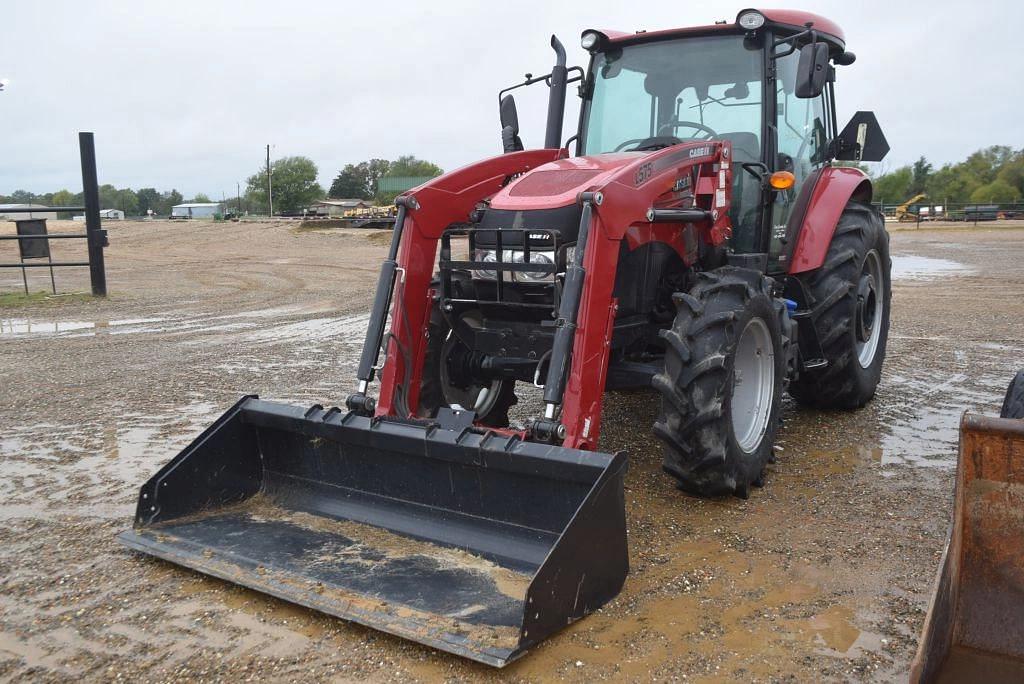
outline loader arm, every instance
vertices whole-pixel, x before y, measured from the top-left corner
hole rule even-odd
[[[434,270],[438,241],[445,228],[454,222],[465,222],[476,205],[500,190],[510,178],[567,155],[565,149],[541,149],[510,153],[488,159],[440,176],[412,190],[403,197],[408,209],[399,216],[405,225],[395,227],[395,239],[400,239],[397,257],[399,277],[395,284],[391,310],[391,334],[388,338],[381,376],[381,389],[375,412],[377,416],[400,416],[396,392],[406,391],[404,399],[410,413],[416,413],[431,298],[429,290]],[[374,345],[368,333],[367,344]],[[407,369],[406,357],[411,368]]]
[[[583,260],[585,278],[580,299],[578,321],[561,409],[561,421],[567,431],[562,446],[580,449],[594,449],[598,443],[603,395],[607,376],[609,352],[617,307],[613,292],[621,242],[632,225],[652,223],[688,223],[681,219],[693,218],[661,205],[680,179],[692,173],[696,209],[705,211],[706,218],[698,222],[703,240],[718,246],[732,234],[728,214],[732,184],[731,145],[727,140],[676,145],[653,153],[624,167],[605,182],[591,190],[595,198],[593,212],[584,212],[584,217],[590,216],[589,238]]]

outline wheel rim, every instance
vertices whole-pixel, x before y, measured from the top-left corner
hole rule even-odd
[[[861,367],[868,368],[875,359],[881,335],[884,300],[880,295],[884,284],[880,257],[876,250],[871,250],[866,256],[858,283],[855,321],[856,349]]]
[[[751,453],[760,445],[768,425],[775,393],[775,356],[770,333],[764,321],[758,317],[750,320],[743,330],[736,348],[734,363],[734,376],[731,406],[731,419],[735,439],[744,452]]]

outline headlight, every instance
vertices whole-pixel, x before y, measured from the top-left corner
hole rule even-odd
[[[551,280],[551,273],[539,272],[515,272],[514,279],[518,282],[545,282]],[[554,251],[546,251],[544,252],[530,252],[530,264],[554,265]],[[512,263],[525,263],[524,258],[524,252],[516,251],[512,251]]]
[[[552,273],[534,272],[519,272],[512,275],[512,279],[517,282],[535,283],[548,281]],[[555,256],[553,251],[530,252],[530,264],[554,265]],[[473,260],[477,262],[498,263],[497,252],[494,250],[476,249]],[[524,263],[524,252],[516,250],[503,250],[502,257],[502,263]],[[472,277],[479,279],[496,280],[498,276],[496,270],[472,270]]]
[[[765,16],[756,10],[744,10],[737,16],[737,24],[742,28],[749,31],[757,30],[763,26],[765,22]]]
[[[474,254],[473,260],[478,262],[495,263],[498,261],[496,251],[492,250],[481,250],[477,249]],[[472,276],[479,279],[483,279],[496,280],[498,272],[490,270],[473,270]]]

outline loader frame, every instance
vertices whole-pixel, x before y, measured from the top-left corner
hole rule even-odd
[[[608,357],[618,307],[613,292],[620,242],[628,237],[633,243],[664,241],[684,257],[677,230],[686,223],[697,225],[702,242],[718,246],[732,235],[728,213],[732,184],[731,145],[727,140],[681,144],[651,153],[621,168],[606,181],[580,194],[581,222],[575,260],[567,266],[566,281],[558,307],[553,348],[545,385],[546,416],[533,422],[530,435],[519,431],[520,436],[559,443],[567,448],[594,449],[600,429],[602,397],[608,372]],[[358,376],[361,394],[349,398],[349,407],[382,416],[412,417],[416,416],[431,306],[440,293],[431,287],[439,242],[451,225],[463,223],[472,210],[515,177],[541,164],[568,156],[566,149],[509,153],[477,163],[433,180],[401,197],[392,243],[393,266],[385,263]],[[657,206],[680,178],[691,176],[695,206],[689,210]],[[362,398],[378,370],[381,377],[380,397],[375,403]],[[493,263],[458,262],[460,267],[495,268]],[[391,327],[385,341],[382,332],[389,302]],[[386,346],[383,364],[378,366],[376,352],[382,343]],[[497,269],[513,269],[516,265],[500,264]]]

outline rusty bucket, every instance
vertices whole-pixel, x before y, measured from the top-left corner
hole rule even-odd
[[[965,414],[961,420],[959,458],[956,478],[954,519],[937,581],[936,590],[926,618],[923,634],[911,671],[910,682],[1024,682],[1024,421]]]

